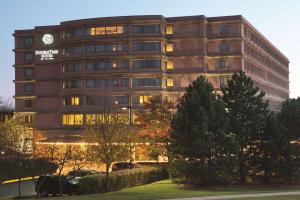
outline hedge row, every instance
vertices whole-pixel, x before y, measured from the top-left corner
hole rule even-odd
[[[162,168],[154,168],[153,167],[149,168],[134,169],[123,172],[125,173],[110,174],[109,183],[110,181],[110,186],[108,191],[113,191],[144,184],[148,184],[150,183],[168,178],[168,173],[166,169]],[[80,193],[83,194],[100,193],[107,192],[106,187],[106,177],[103,173],[102,175],[97,175],[87,176],[82,178],[79,183]]]

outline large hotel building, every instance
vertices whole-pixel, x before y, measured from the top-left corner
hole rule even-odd
[[[15,96],[16,112],[24,117],[25,122],[35,127],[36,138],[41,142],[79,142],[82,138],[84,127],[89,119],[106,110],[128,113],[121,107],[129,108],[133,117],[150,98],[166,99],[174,102],[185,92],[185,88],[200,75],[205,75],[217,91],[226,84],[228,79],[235,72],[244,71],[260,89],[266,92],[266,97],[269,101],[271,109],[278,110],[282,101],[289,98],[289,60],[242,16],[206,17],[202,15],[181,17],[164,17],[159,15],[140,16],[110,17],[77,20],[63,22],[59,25],[47,26],[37,26],[33,29],[15,31]]]

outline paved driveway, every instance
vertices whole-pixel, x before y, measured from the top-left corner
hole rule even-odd
[[[11,196],[18,196],[18,182],[13,182],[15,183],[0,184],[0,198]],[[23,196],[28,195],[32,195],[36,194],[34,188],[34,184],[32,180],[28,180],[26,181],[22,181],[21,184],[21,195]]]

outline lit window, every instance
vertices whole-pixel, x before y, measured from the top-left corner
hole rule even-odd
[[[166,34],[169,35],[173,34],[173,25],[169,24],[168,26],[167,24],[166,30]]]
[[[63,115],[62,124],[65,125],[83,125],[83,114],[65,114]]]
[[[166,69],[169,70],[173,70],[174,68],[173,61],[166,61]]]
[[[96,35],[101,35],[105,34],[105,27],[96,27]]]
[[[128,31],[127,26],[117,26],[117,32],[118,34],[127,33]]]
[[[166,44],[166,52],[172,52],[173,50],[173,44]]]
[[[24,121],[25,123],[29,123],[29,124],[33,123],[33,116],[31,115],[25,115],[24,117]]]
[[[80,105],[80,97],[64,97],[63,100],[63,105],[65,106],[69,106],[73,105],[71,106],[76,106]]]
[[[106,29],[106,34],[116,34],[117,32],[117,27],[115,26],[107,26]]]
[[[174,85],[174,80],[172,79],[167,79],[167,85],[166,83],[167,87],[173,87]]]
[[[151,96],[139,96],[139,103],[141,104],[150,103],[151,99]]]

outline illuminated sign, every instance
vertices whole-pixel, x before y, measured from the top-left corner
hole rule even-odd
[[[44,34],[42,38],[43,43],[46,44],[52,44],[54,42],[54,38],[52,34]]]
[[[58,54],[58,50],[36,50],[35,53],[35,55],[39,55],[41,56],[40,60],[54,60],[54,55],[57,55]]]

